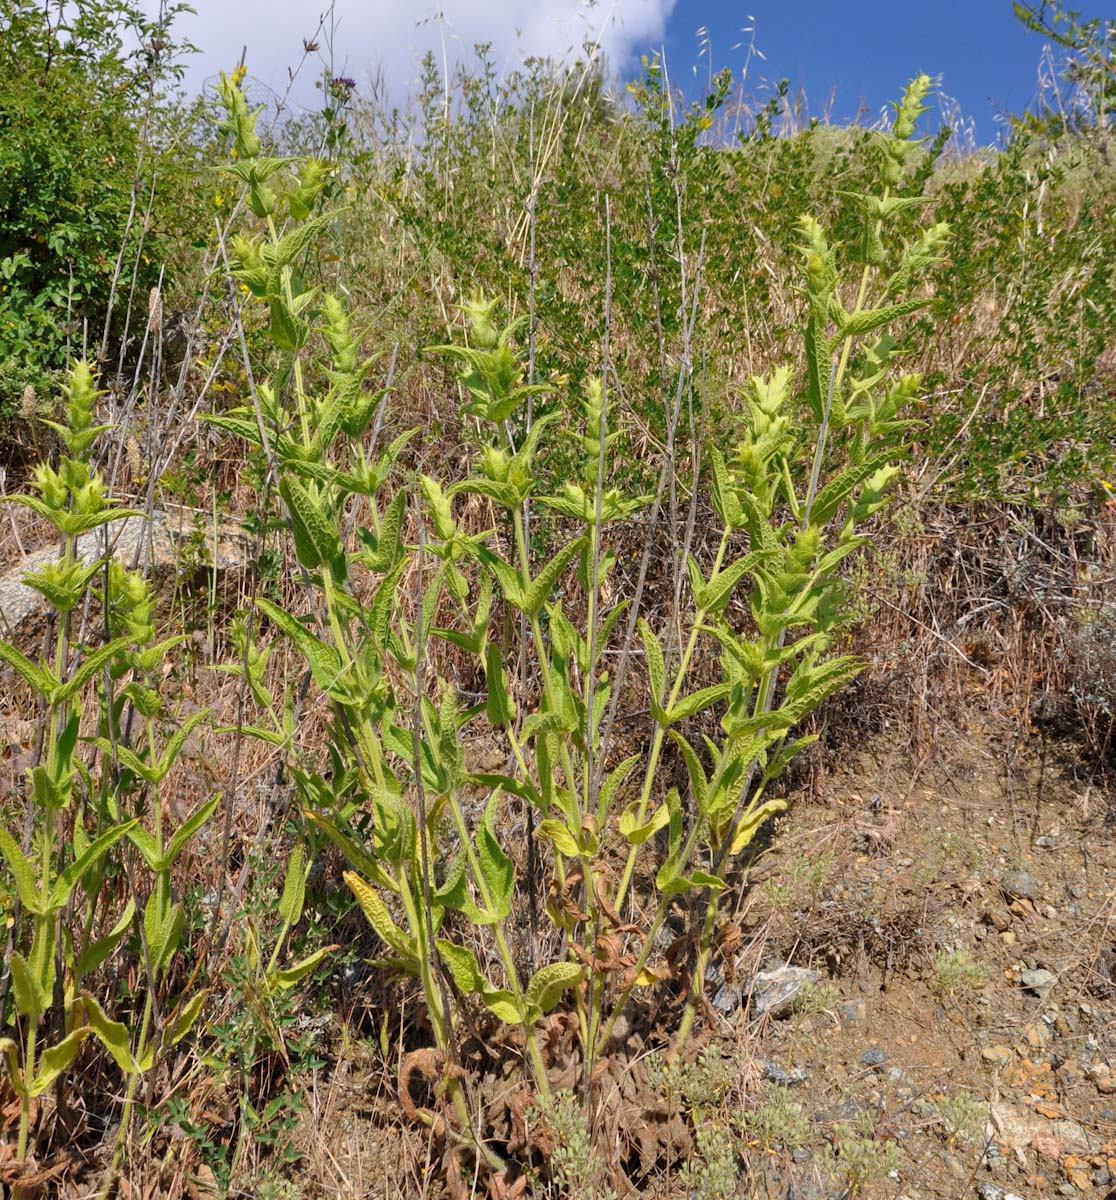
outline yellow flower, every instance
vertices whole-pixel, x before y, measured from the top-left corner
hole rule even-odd
[[[247,69],[246,64],[241,64],[232,72],[231,81],[234,86],[238,86],[245,76]]]

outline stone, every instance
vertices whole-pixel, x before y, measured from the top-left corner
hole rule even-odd
[[[842,1022],[846,1024],[864,1023],[867,1018],[867,1007],[864,1000],[858,999],[844,1002],[839,1007],[839,1015]]]
[[[888,1061],[888,1054],[881,1048],[877,1046],[873,1046],[864,1052],[861,1056],[860,1060],[863,1065],[870,1067],[877,1067],[882,1065]]]
[[[1024,971],[1021,976],[1021,982],[1024,988],[1045,999],[1057,981],[1057,976],[1048,970],[1041,968],[1035,968]]]
[[[1116,1093],[1116,1074],[1108,1063],[1098,1063],[1089,1065],[1086,1069],[1086,1075],[1101,1094],[1108,1095]]]
[[[1015,870],[1007,872],[1002,878],[1000,884],[1001,889],[1008,898],[1014,900],[1029,899],[1038,894],[1041,889],[1041,885],[1037,879],[1026,870]]]
[[[782,1087],[792,1087],[799,1086],[805,1083],[808,1077],[806,1070],[800,1067],[784,1068],[778,1064],[770,1061],[763,1061],[764,1079]]]
[[[985,920],[994,927],[1001,933],[1008,929],[1011,923],[1011,918],[1003,909],[996,907],[988,910],[985,915]]]
[[[1062,1149],[1059,1140],[1051,1129],[1038,1128],[1032,1133],[1031,1147],[1040,1155],[1057,1161],[1061,1157]]]
[[[1015,932],[1011,930],[1005,930],[1000,935],[1002,943],[1006,946],[1011,946],[1015,944],[1017,939],[1017,936]]]
[[[752,1008],[755,1014],[776,1016],[788,1012],[804,988],[818,982],[822,977],[820,971],[787,965],[771,971],[758,972],[754,978],[751,991]]]
[[[1052,1133],[1058,1140],[1064,1152],[1074,1154],[1082,1154],[1089,1153],[1093,1148],[1093,1142],[1089,1134],[1083,1126],[1077,1122],[1067,1118],[1054,1121],[1051,1126]]]
[[[831,1111],[828,1119],[833,1122],[846,1121],[854,1121],[867,1110],[867,1106],[853,1096],[838,1103]]]
[[[1009,1065],[1013,1058],[1013,1051],[1005,1045],[999,1044],[983,1048],[981,1056],[984,1061],[998,1067],[1003,1067]]]
[[[1022,1044],[1026,1050],[1040,1050],[1046,1047],[1051,1040],[1051,1029],[1044,1021],[1031,1022],[1023,1031]]]

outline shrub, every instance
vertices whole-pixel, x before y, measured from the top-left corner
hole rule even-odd
[[[176,46],[171,40],[170,25],[183,6],[172,6],[161,21],[151,21],[133,0],[82,0],[65,5],[25,0],[0,0],[0,360],[14,360],[33,384],[42,387],[46,371],[62,365],[70,349],[98,348],[114,296],[114,280],[123,277],[116,294],[134,287],[142,297],[159,278],[160,251],[156,240],[145,240],[145,210],[154,177],[146,143],[159,86],[173,77]],[[19,393],[0,392],[0,414],[16,406]]]

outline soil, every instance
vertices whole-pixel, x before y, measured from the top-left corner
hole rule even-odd
[[[616,1086],[602,1086],[599,1119],[609,1130],[617,1195],[724,1196],[710,1170],[682,1184],[678,1172],[700,1149],[708,1127],[732,1130],[742,1151],[734,1165],[742,1195],[770,1200],[836,1200],[851,1196],[914,1200],[1046,1200],[1059,1195],[1116,1199],[1116,850],[1107,793],[1080,777],[1073,746],[1048,744],[1035,729],[1021,742],[1011,728],[982,714],[966,728],[944,726],[919,769],[887,731],[828,771],[820,786],[799,794],[755,864],[724,943],[736,948],[718,964],[697,1049],[721,1065],[723,1094],[711,1108],[666,1105],[647,1068],[646,1039],[633,1032],[615,1056]],[[377,1053],[360,1054],[350,1042],[319,1108],[302,1131],[309,1194],[375,1197],[455,1195],[438,1183],[443,1153],[425,1131],[402,1128],[393,1078]],[[819,978],[786,1006],[758,1016],[757,972],[787,965],[816,970]],[[492,1112],[506,1104],[498,1069],[473,1082],[478,1102]]]

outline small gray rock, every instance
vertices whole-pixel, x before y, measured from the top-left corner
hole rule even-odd
[[[770,1061],[763,1061],[764,1078],[780,1087],[795,1087],[804,1084],[808,1077],[807,1073],[804,1068],[796,1067],[787,1069],[782,1067],[778,1064]]]
[[[770,1014],[774,1016],[789,1010],[804,987],[818,982],[822,977],[820,971],[787,965],[771,971],[759,972],[754,978],[752,986],[752,1007],[756,1015]]]
[[[870,1067],[877,1067],[883,1065],[888,1059],[887,1053],[881,1048],[877,1046],[873,1046],[864,1052],[861,1056],[860,1060],[863,1065]]]
[[[1037,879],[1026,870],[1015,870],[1005,873],[1000,882],[1000,886],[1005,895],[1011,899],[1027,899],[1037,895],[1040,890],[1041,885]]]
[[[1021,976],[1021,984],[1028,990],[1045,999],[1057,981],[1057,976],[1048,970],[1041,968],[1025,970]]]
[[[838,1010],[841,1021],[845,1024],[863,1023],[867,1018],[867,1007],[865,1001],[860,999],[841,1003]]]
[[[867,1106],[855,1097],[850,1097],[837,1104],[831,1111],[828,1119],[835,1122],[842,1121],[854,1121],[867,1111]]]

